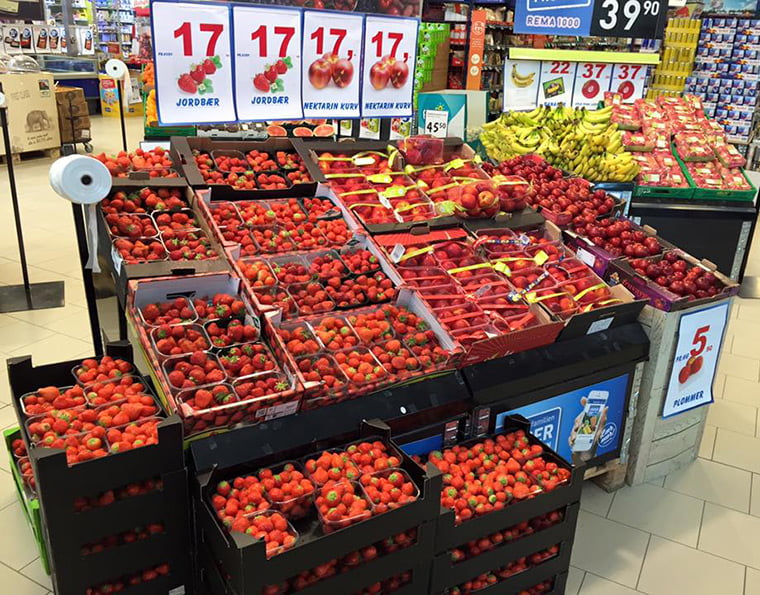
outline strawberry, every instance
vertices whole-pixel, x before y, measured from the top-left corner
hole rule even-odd
[[[190,94],[195,94],[197,91],[197,82],[188,74],[182,74],[178,80],[178,87],[183,91]]]
[[[268,78],[263,74],[257,74],[253,79],[254,87],[258,90],[263,92],[268,93],[270,89],[270,82]]]
[[[273,67],[276,71],[277,74],[284,74],[287,72],[288,68],[287,64],[281,59],[279,59],[275,64]]]
[[[203,82],[206,77],[206,74],[202,65],[198,64],[189,73],[192,78],[195,82],[199,84]]]
[[[203,62],[202,65],[204,72],[208,75],[212,75],[216,72],[217,68],[216,64],[210,58],[206,58]]]

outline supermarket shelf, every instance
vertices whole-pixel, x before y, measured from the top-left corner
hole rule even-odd
[[[695,199],[680,200],[662,197],[648,196],[646,197],[632,197],[631,202],[631,208],[654,208],[669,211],[694,211],[694,210],[723,213],[752,214],[757,210],[751,201],[726,201]]]
[[[654,65],[660,62],[660,54],[653,53],[649,54],[645,53],[611,52],[579,50],[545,49],[527,48],[510,48],[509,55],[511,59],[540,60],[557,60],[577,62],[592,62]]]

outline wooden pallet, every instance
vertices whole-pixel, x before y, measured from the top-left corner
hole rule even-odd
[[[26,160],[45,158],[50,159],[56,159],[60,157],[61,152],[59,146],[54,148],[28,151],[16,153],[12,153],[11,157],[14,164],[18,164]],[[7,164],[7,155],[0,155],[0,163]]]
[[[608,492],[613,492],[625,485],[628,466],[627,462],[623,462],[620,458],[616,458],[598,466],[587,468],[583,479],[592,479],[601,488]]]

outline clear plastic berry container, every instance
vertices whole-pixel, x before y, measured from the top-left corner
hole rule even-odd
[[[112,250],[116,251],[125,264],[135,264],[155,262],[164,262],[169,260],[168,251],[160,236],[145,238],[116,238],[112,240]],[[137,256],[133,252],[139,248],[139,252]],[[149,258],[150,253],[156,256],[154,258]],[[138,244],[142,244],[145,248],[138,247]]]
[[[263,523],[261,527],[252,531],[247,533],[255,539],[264,540],[266,545],[266,557],[271,558],[286,551],[295,547],[299,538],[299,534],[286,517],[278,511],[272,510],[267,510],[253,513],[245,516],[251,521],[253,527],[259,523]],[[268,535],[275,529],[284,536],[282,543],[269,541],[267,539]],[[279,519],[283,519],[284,523],[280,523]],[[272,528],[269,529],[270,524]]]
[[[346,317],[329,315],[324,317],[318,321],[314,321],[310,323],[311,329],[322,347],[323,350],[332,353],[358,346],[360,343],[360,339]]]
[[[360,475],[359,481],[364,493],[365,498],[373,505],[373,516],[402,507],[415,501],[419,498],[420,490],[405,470],[398,468],[392,468]],[[389,494],[382,486],[389,483],[399,491],[399,495],[394,492]]]
[[[287,461],[261,470],[258,475],[260,480],[264,486],[266,499],[270,502],[270,508],[279,512],[291,521],[303,518],[311,514],[316,491],[316,486],[306,475],[305,471],[297,461]],[[302,478],[298,480],[293,477],[293,473],[301,474]],[[288,477],[287,481],[283,475]]]
[[[160,359],[192,352],[196,350],[208,350],[211,346],[211,342],[203,326],[193,323],[194,324],[177,325],[173,326],[166,337],[163,336],[164,332],[161,328],[152,328],[149,333],[151,344],[153,349]],[[179,343],[183,339],[187,341],[191,341],[194,345],[183,345]],[[175,328],[180,329],[175,336]]]
[[[444,150],[444,142],[442,138],[437,138],[426,135],[414,135],[398,141],[398,147],[404,156],[406,163],[410,165],[423,165],[439,164],[443,162]]]
[[[176,394],[176,398],[180,406],[184,405],[195,414],[207,412],[205,420],[213,423],[213,425],[222,426],[242,420],[243,409],[232,409],[224,406],[240,402],[232,385],[225,383],[218,384],[209,385],[180,390]],[[211,392],[210,402],[208,396],[206,392]],[[198,391],[204,391],[200,396]]]
[[[279,335],[289,353],[296,358],[308,355],[313,355],[317,353],[322,349],[322,345],[307,322],[282,322],[277,329]]]
[[[420,362],[413,354],[410,349],[400,341],[395,339],[390,340],[371,346],[371,351],[375,357],[388,373],[400,379],[413,375],[419,372],[421,368]]]
[[[283,315],[283,319],[290,319],[298,316],[298,310],[293,299],[287,291],[287,289],[278,285],[261,288],[257,288],[253,289],[253,294],[260,305],[265,306],[270,306],[282,309]]]
[[[123,401],[127,396],[140,393],[148,395],[152,394],[148,387],[139,376],[130,375],[126,375],[120,378],[103,381],[98,381],[88,384],[85,388],[85,397],[87,402],[90,406],[97,407],[107,404],[117,403]]]
[[[351,385],[356,388],[363,390],[368,386],[387,379],[388,374],[384,367],[380,364],[369,349],[365,347],[357,347],[337,352],[333,355],[336,361]]]
[[[307,476],[318,488],[328,484],[344,481],[357,481],[361,475],[357,466],[351,461],[349,456],[345,451],[336,448],[315,453],[304,458],[301,462]]]
[[[385,341],[394,338],[396,335],[390,322],[384,317],[378,319],[371,313],[365,313],[358,314],[347,314],[347,319],[360,339],[363,345],[370,345]]]
[[[299,283],[306,283],[312,279],[308,263],[304,258],[298,255],[286,255],[271,258],[268,262],[279,284],[283,285],[287,285]]]
[[[245,172],[249,169],[246,157],[242,152],[230,149],[222,150],[218,149],[211,152],[211,156],[214,161],[215,166],[218,171],[225,173],[241,173]],[[220,166],[220,163],[225,164],[225,158],[239,160],[241,163],[235,166],[225,168],[224,165]]]
[[[259,373],[233,381],[232,386],[241,403],[245,403],[246,423],[255,423],[297,413],[300,397],[293,392],[295,386],[292,378],[280,371]]]
[[[297,309],[299,316],[304,316],[323,313],[331,311],[335,309],[335,303],[327,293],[322,285],[317,282],[294,284],[287,287],[287,291],[294,304]]]
[[[138,213],[123,213],[119,215],[106,215],[106,222],[110,235],[114,238],[123,238],[135,240],[140,239],[154,239],[159,237],[160,233],[154,220],[151,215]],[[113,218],[116,223],[109,223],[109,218]],[[131,233],[133,229],[139,233]]]
[[[167,319],[166,314],[159,314],[159,317],[150,322],[145,318],[144,313],[145,309],[154,305],[161,309],[161,304],[150,304],[138,308],[141,322],[148,327],[157,327],[163,324],[190,324],[196,322],[198,318],[197,314],[193,306],[191,301],[184,297],[179,297],[170,301],[173,305],[177,306],[180,316],[175,318]],[[181,314],[184,309],[189,310],[190,316],[182,317]]]
[[[307,402],[311,399],[320,399],[327,398],[332,402],[339,402],[347,389],[348,380],[332,356],[327,354],[318,354],[295,359],[296,365],[306,382],[318,382],[318,386],[309,392],[308,397],[304,397],[304,404],[308,409]],[[314,403],[314,408],[325,405],[326,403],[318,404]]]
[[[20,402],[23,413],[28,417],[40,415],[56,409],[84,407],[86,403],[86,399],[83,387],[76,385],[58,388],[46,387],[22,395]],[[58,396],[62,396],[64,400],[56,400]]]
[[[228,201],[219,201],[217,202],[210,202],[207,206],[214,221],[220,229],[224,228],[231,223],[242,224],[242,219],[235,203]]]
[[[321,280],[326,280],[334,276],[337,276],[342,278],[350,274],[349,270],[341,258],[337,250],[333,249],[310,252],[303,257],[306,262],[312,277]]]
[[[255,341],[225,348],[216,353],[229,381],[248,378],[263,373],[280,371],[277,360],[267,345],[263,342]]]
[[[339,482],[322,486],[316,500],[318,514],[323,531],[328,534],[369,519],[373,513],[371,504],[366,498],[360,485],[355,482]],[[345,507],[344,496],[347,493],[351,494],[353,502],[348,509],[344,511],[340,507]],[[334,507],[330,505],[335,497],[341,501]],[[321,505],[324,499],[325,505]]]
[[[275,226],[277,222],[275,213],[271,209],[269,203],[265,201],[255,200],[246,200],[242,201],[237,201],[233,203],[237,210],[240,221],[250,228],[270,228]]]
[[[151,215],[156,226],[161,231],[168,229],[178,230],[183,229],[192,229],[196,230],[200,229],[196,215],[192,209],[179,209],[171,211],[154,211]]]
[[[162,370],[170,388],[175,393],[183,390],[188,389],[210,386],[221,383],[226,381],[227,376],[216,354],[204,352],[206,360],[211,362],[211,365],[193,363],[193,354],[170,357],[165,360],[162,365]],[[172,372],[179,371],[192,384],[188,386],[175,384]],[[191,379],[190,370],[195,366],[203,368],[203,374],[197,382]],[[208,374],[218,369],[218,373],[214,373],[211,380],[208,379]],[[187,368],[187,373],[181,371],[181,368]],[[185,366],[180,362],[186,362],[190,367]]]

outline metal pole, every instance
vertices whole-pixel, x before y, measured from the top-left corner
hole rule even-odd
[[[32,305],[31,298],[31,293],[25,249],[18,199],[14,170],[12,153],[8,128],[7,113],[7,108],[3,106],[0,110],[0,126],[2,129],[8,173],[15,223],[21,265],[23,278],[23,282],[27,303],[30,309]]]
[[[87,242],[87,236],[82,205],[71,202],[72,206],[83,282],[85,292],[92,339],[95,352],[99,356],[103,354],[103,344],[100,332],[99,314],[98,314],[94,284],[91,270],[86,268],[86,264],[88,259],[89,250]]]
[[[123,149],[124,152],[128,152],[127,143],[126,131],[125,126],[125,122],[124,105],[122,97],[123,90],[124,88],[121,80],[117,80],[118,97],[119,105],[119,110],[121,129]]]

